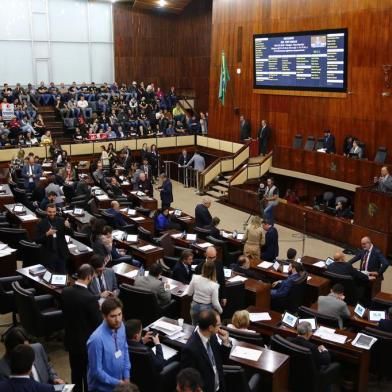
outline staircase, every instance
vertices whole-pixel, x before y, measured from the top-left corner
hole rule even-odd
[[[59,144],[72,142],[72,138],[64,134],[63,122],[56,118],[55,110],[54,110],[53,106],[39,106],[39,114],[41,114],[47,130],[51,130],[52,138],[54,140],[56,139],[59,143]]]
[[[217,181],[213,181],[210,185],[209,183],[209,189],[205,193],[211,197],[221,200],[228,199],[229,181],[233,173],[232,172],[230,173],[225,173],[225,176],[221,175]]]

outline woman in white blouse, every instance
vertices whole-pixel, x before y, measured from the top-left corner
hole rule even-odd
[[[102,145],[101,148],[101,159],[103,166],[109,166],[110,164],[108,153],[104,145]]]
[[[222,308],[219,302],[219,285],[216,281],[216,270],[214,260],[207,260],[203,266],[201,275],[193,275],[192,279],[186,292],[187,295],[193,296],[190,313],[193,325],[196,325],[198,321],[198,315],[202,310],[209,309],[215,309],[218,313],[222,313]]]

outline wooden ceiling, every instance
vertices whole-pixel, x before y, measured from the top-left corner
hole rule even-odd
[[[159,4],[159,0],[130,0],[132,7],[136,9],[141,9],[153,11],[160,11],[172,13],[176,14],[180,14],[184,9],[192,0],[166,0],[166,5],[162,7]]]

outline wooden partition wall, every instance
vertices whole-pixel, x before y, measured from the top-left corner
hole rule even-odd
[[[239,140],[239,114],[242,113],[251,120],[253,138],[262,119],[267,119],[271,124],[274,132],[271,144],[291,145],[294,134],[322,136],[322,128],[330,128],[337,139],[338,152],[341,153],[344,137],[348,134],[353,134],[365,142],[368,156],[372,159],[378,146],[386,146],[392,155],[392,92],[384,87],[383,64],[392,64],[392,0],[240,0],[213,0],[210,82],[209,119],[210,136],[228,140]],[[253,94],[253,49],[252,37],[254,33],[271,33],[336,28],[348,28],[348,95],[346,99],[264,95]],[[222,49],[226,53],[231,79],[228,86],[225,107],[218,103],[218,96],[221,56]],[[384,91],[391,92],[389,97],[381,96]],[[236,68],[241,68],[241,75],[236,74]],[[236,113],[233,108],[240,108]]]

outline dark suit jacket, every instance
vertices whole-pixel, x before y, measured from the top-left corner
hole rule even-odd
[[[388,261],[382,253],[377,247],[373,246],[372,250],[369,257],[368,264],[368,269],[366,269],[370,272],[377,272],[381,275],[383,274],[389,265]],[[360,252],[349,261],[352,264],[363,259],[365,252],[366,251],[362,250]]]
[[[261,256],[262,260],[272,262],[278,256],[279,252],[278,237],[278,233],[275,227],[271,226],[267,232],[266,230],[265,239],[265,243],[262,248],[262,252]]]
[[[388,319],[384,319],[380,320],[378,325],[378,329],[382,331],[392,333],[392,320]]]
[[[177,261],[173,269],[173,279],[181,282],[185,284],[189,284],[192,278],[193,272],[190,266],[188,271],[187,267],[181,261]]]
[[[271,298],[282,298],[287,297],[290,293],[290,291],[293,286],[294,282],[300,278],[300,276],[297,272],[296,274],[289,275],[286,279],[282,280],[276,287],[271,290]]]
[[[294,338],[289,338],[290,341],[295,344],[306,348],[310,349],[315,364],[318,370],[319,369],[320,370],[322,366],[327,366],[331,363],[331,359],[330,355],[328,351],[319,352],[318,347],[318,346],[307,340],[301,337],[298,336]]]
[[[146,177],[150,180],[152,179],[153,175],[152,171],[152,167],[149,163],[148,165],[140,165],[140,170],[145,173],[146,173]],[[148,178],[147,176],[148,173]]]
[[[152,361],[157,372],[161,372],[164,367],[167,363],[167,362],[164,358],[161,344],[155,346],[156,348],[156,355],[151,349],[151,348],[145,345],[141,342],[137,342],[132,340],[128,340],[128,345],[130,356],[131,359],[132,357],[132,350],[136,348],[139,352],[141,350],[147,352],[151,355]]]
[[[251,135],[250,124],[249,120],[245,120],[243,124],[240,125],[240,137],[241,141],[242,141],[246,139],[250,138]]]
[[[327,271],[338,274],[350,276],[358,282],[368,282],[369,280],[368,276],[362,273],[353,267],[352,264],[345,262],[335,262],[327,266]]]
[[[34,163],[32,169],[33,178],[35,183],[37,183],[42,175],[42,168],[40,164],[38,164]],[[29,182],[29,166],[31,165],[24,165],[22,169],[22,170],[21,174],[24,179],[24,185],[27,189]]]
[[[183,368],[192,367],[199,371],[204,381],[204,385],[203,392],[215,392],[215,378],[212,365],[205,348],[198,333],[199,332],[194,332],[189,339],[187,343],[182,350],[181,357],[181,365]],[[230,354],[230,348],[219,344],[215,335],[213,335],[210,339],[211,348],[214,355],[217,371],[219,375],[220,385],[220,391],[223,392],[226,390],[224,383],[223,367],[223,363],[227,361]]]
[[[36,241],[42,245],[41,252],[43,263],[46,265],[51,263],[59,259],[66,260],[69,256],[69,252],[65,237],[65,233],[66,229],[64,223],[64,218],[56,216],[51,222],[48,218],[41,219],[37,226],[36,237]],[[46,232],[52,227],[57,229],[56,238],[52,236],[46,236]]]
[[[125,226],[127,225],[127,221],[126,221],[121,213],[121,212],[118,211],[112,208],[110,208],[106,210],[106,212],[114,217],[116,222],[117,226],[122,227],[120,226]]]
[[[170,180],[168,179],[163,182],[160,192],[160,195],[162,203],[162,206],[166,206],[170,205],[173,201],[172,184]]]
[[[110,185],[109,188],[109,189],[112,193],[114,198],[123,196],[123,192],[121,186],[114,185]]]
[[[36,369],[39,376],[40,382],[47,384],[52,383],[55,379],[59,377],[53,368],[41,343],[35,343],[30,345],[33,349],[35,354],[34,365]],[[4,355],[0,362],[0,379],[8,379],[11,373],[10,364],[8,356]]]
[[[86,353],[86,344],[89,337],[102,322],[102,317],[96,297],[86,288],[78,285],[74,285],[64,288],[61,294],[61,300],[64,320],[65,332],[65,345],[68,350],[77,353]]]
[[[150,196],[154,195],[153,194],[153,188],[150,180],[148,179],[147,179],[144,181],[139,180],[137,180],[137,181],[135,190],[143,192]]]
[[[3,392],[53,392],[54,390],[53,385],[47,384],[39,383],[29,378],[12,378],[2,382],[0,382],[0,391]]]
[[[116,293],[118,289],[118,286],[116,276],[114,271],[110,268],[105,268],[103,272],[104,279],[106,286],[106,290],[111,292]],[[97,299],[100,298],[101,291],[99,285],[98,281],[98,277],[95,277],[90,284],[88,288],[89,290]]]
[[[222,262],[220,261],[215,261],[217,284],[218,282],[220,286],[219,289],[219,298],[222,299],[226,298],[226,294],[225,292],[226,288],[225,284],[224,267]],[[204,259],[203,261],[198,264],[195,270],[196,275],[197,274],[201,274],[203,265],[204,265],[205,261]]]
[[[335,138],[333,135],[329,135],[331,136],[324,137],[324,143],[323,147],[325,148],[327,153],[335,153],[336,150],[335,145]]]
[[[211,225],[212,219],[212,217],[210,213],[208,208],[202,204],[198,204],[195,209],[195,226],[198,227],[203,228],[208,225]]]
[[[181,154],[178,160],[178,164],[181,166],[183,166],[187,164],[190,161],[191,157],[187,154],[184,158],[184,156],[185,155]]]
[[[80,181],[77,183],[76,190],[76,196],[80,196],[85,195],[89,197],[91,194],[91,190],[88,184],[84,181]]]
[[[271,128],[267,125],[263,128],[264,127],[260,127],[258,134],[259,144],[259,152],[266,155],[268,142],[271,134]]]

